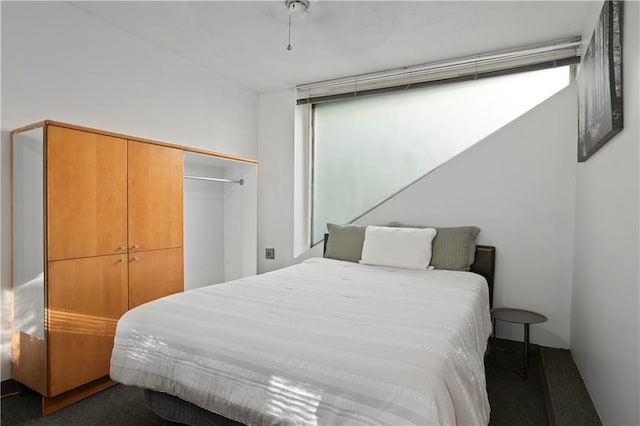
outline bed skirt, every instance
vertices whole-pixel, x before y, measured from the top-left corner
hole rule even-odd
[[[148,408],[161,417],[169,421],[194,426],[242,426],[242,424],[206,410],[193,404],[162,392],[144,389],[145,402]]]

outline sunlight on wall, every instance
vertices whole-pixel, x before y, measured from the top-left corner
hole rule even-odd
[[[12,157],[13,171],[12,178],[13,194],[12,205],[13,221],[11,225],[13,233],[12,261],[13,281],[13,289],[5,289],[3,293],[3,308],[8,299],[8,309],[13,305],[13,318],[15,331],[24,333],[42,341],[45,333],[44,290],[44,200],[42,195],[44,190],[44,134],[42,126],[13,134]],[[11,357],[11,328],[8,324],[3,326],[3,348],[3,360]],[[5,357],[5,350],[10,353]]]
[[[318,104],[314,106],[314,154],[312,239],[314,243],[321,239],[328,223],[349,223],[408,185],[518,117],[568,85],[570,81],[569,66],[444,85],[393,93]]]
[[[12,299],[12,295],[10,289],[3,289],[1,296],[1,307],[3,322],[2,320],[3,325],[1,329],[1,339],[0,356],[4,363],[6,360],[7,362],[11,359],[12,353],[11,328],[9,324],[4,322],[5,318],[10,318],[10,314]],[[7,380],[10,376],[8,372],[3,372],[3,375],[7,376],[2,378]]]
[[[45,320],[44,297],[44,274],[42,271],[33,279],[21,284],[14,289],[14,298],[18,303],[14,303],[14,311],[13,315],[14,321],[14,329],[33,336],[39,339],[44,339]]]

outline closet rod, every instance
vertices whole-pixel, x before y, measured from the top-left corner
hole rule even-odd
[[[184,178],[186,179],[203,180],[208,181],[212,181],[228,183],[236,183],[240,185],[244,185],[244,180],[242,179],[238,180],[234,180],[222,178],[205,177],[185,175]]]

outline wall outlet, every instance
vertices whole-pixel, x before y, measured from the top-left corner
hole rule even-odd
[[[275,249],[273,248],[266,248],[265,251],[265,258],[268,259],[275,259]]]

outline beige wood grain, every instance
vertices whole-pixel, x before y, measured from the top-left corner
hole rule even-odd
[[[27,334],[21,331],[14,331],[12,334],[12,350],[11,373],[13,379],[42,394],[47,394],[46,377],[46,356],[47,354],[46,341]]]
[[[116,322],[128,308],[183,290],[183,150],[251,163],[256,161],[47,120],[13,131],[18,132],[45,125],[45,257],[47,261],[46,326],[46,340],[39,340],[21,333],[12,335],[14,378],[31,387],[43,395],[43,414],[48,414],[114,384],[108,379],[109,367]]]
[[[142,251],[178,247],[182,247],[183,243],[183,154],[181,150],[139,142],[129,141],[128,168],[129,185],[128,196],[128,213],[129,251]]]
[[[129,254],[129,309],[155,299],[179,292],[184,291],[183,274],[183,252],[182,248],[168,249],[133,253]]]
[[[51,398],[44,396],[42,398],[42,415],[45,416],[55,412],[72,404],[110,387],[111,387],[119,383],[112,381],[108,376],[101,378],[59,395]]]
[[[14,134],[20,133],[31,130],[37,128],[43,127],[47,125],[47,121],[46,120],[42,120],[42,121],[19,127],[10,131],[10,137],[12,138]]]
[[[47,197],[47,250],[48,260],[55,260],[112,254],[126,251],[127,237],[127,140],[54,126],[47,126],[47,171],[46,175]]]
[[[127,139],[140,142],[179,149],[183,151],[202,154],[231,160],[254,164],[259,162],[256,160],[237,156],[218,152],[205,150],[197,148],[179,145],[167,142],[159,141],[131,135],[127,135],[115,132],[98,129],[51,120],[47,120],[37,123],[14,130],[15,132],[27,130],[36,127],[42,127],[44,124],[87,132],[100,134],[114,137]]]
[[[49,352],[49,391],[48,396],[53,397],[109,374],[109,368],[116,322],[127,309],[128,305],[127,268],[127,256],[125,254],[48,262],[48,288],[47,333]]]

